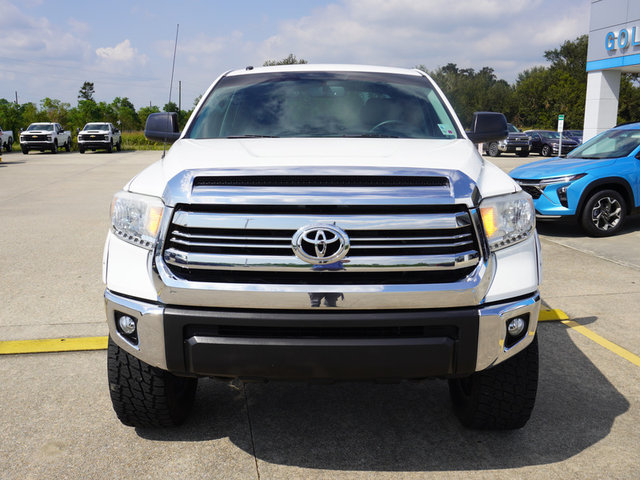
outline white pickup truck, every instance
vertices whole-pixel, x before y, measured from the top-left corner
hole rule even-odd
[[[21,132],[20,137],[20,144],[23,154],[27,154],[32,150],[37,150],[43,152],[48,149],[53,153],[57,153],[59,148],[65,148],[68,153],[71,149],[71,135],[70,131],[65,131],[59,123],[32,123],[26,130]]]
[[[522,428],[534,408],[538,378],[537,324],[540,305],[540,249],[532,200],[506,173],[481,157],[476,144],[507,137],[507,124],[503,114],[478,111],[467,133],[444,96],[427,74],[417,70],[345,65],[292,65],[231,71],[220,76],[202,98],[182,133],[178,131],[177,113],[151,114],[144,131],[148,139],[175,142],[165,157],[136,175],[112,201],[112,225],[106,240],[103,264],[107,321],[109,329],[108,378],[113,408],[124,425],[168,427],[182,422],[192,408],[198,377],[254,380],[366,380],[383,382],[430,378],[447,379],[455,411],[465,426],[484,429]]]
[[[117,151],[121,151],[121,135],[120,130],[116,128],[113,124],[105,122],[93,122],[85,125],[83,129],[79,132],[77,137],[78,149],[81,154],[88,150],[96,151],[98,149],[106,149],[108,153],[111,153],[115,147]]]
[[[12,146],[14,139],[13,135],[13,131],[9,130],[2,130],[0,127],[0,153],[4,150],[8,152],[12,152]]]

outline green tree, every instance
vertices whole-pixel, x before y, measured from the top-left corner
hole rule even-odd
[[[95,92],[94,87],[94,83],[92,82],[85,81],[79,91],[78,98],[79,101],[85,100],[94,101],[93,96]]]
[[[101,119],[102,115],[101,109],[95,101],[86,99],[78,101],[78,107],[70,110],[68,117],[71,129],[74,130],[81,129],[87,122],[98,121]]]
[[[634,121],[638,121],[640,118],[640,89],[637,82],[637,74],[623,73],[621,78],[619,99],[618,118],[618,123],[624,123]]]
[[[0,127],[7,131],[9,130],[13,131],[13,136],[14,140],[18,139],[20,128],[23,128],[23,117],[22,119],[23,112],[21,106],[14,102],[10,102],[5,99],[0,99]]]
[[[164,105],[163,110],[165,112],[178,112],[178,106],[176,103],[171,101]]]
[[[160,111],[159,107],[155,106],[150,106],[148,107],[143,107],[138,111],[138,115],[140,122],[141,126],[144,127],[146,123],[147,117],[152,113],[156,113],[160,112]]]
[[[586,64],[588,44],[588,35],[583,35],[572,41],[565,41],[560,48],[544,52],[544,58],[551,63],[550,69],[558,69],[566,72],[578,79],[584,78],[586,83]]]
[[[110,106],[115,117],[111,120],[115,125],[120,120],[120,125],[123,130],[128,130],[128,131],[140,129],[140,121],[139,116],[130,100],[126,97],[116,97]]]
[[[41,101],[41,110],[48,121],[59,123],[66,126],[70,105],[59,100],[47,97]]]
[[[21,105],[22,128],[26,128],[29,124],[37,122],[48,121],[45,113],[37,108],[36,104],[30,102]]]
[[[443,91],[453,106],[463,125],[469,125],[475,111],[496,111],[504,113],[509,119],[513,112],[513,89],[505,80],[497,79],[493,69],[489,67],[484,67],[476,72],[472,68],[460,69],[456,64],[450,63],[432,72],[428,72],[424,66],[417,67],[430,75]]]
[[[565,129],[582,128],[584,120],[584,109],[587,79],[586,65],[588,37],[584,35],[572,41],[565,41],[560,48],[544,52],[544,58],[552,64],[547,67],[536,67],[519,74],[515,87],[515,96],[517,108],[516,117],[521,124],[539,128],[556,129],[558,114],[565,114]]]
[[[263,64],[263,66],[292,65],[290,64],[308,64],[307,60],[301,59],[303,58],[298,59],[295,55],[291,53],[286,57],[280,60],[266,60]]]

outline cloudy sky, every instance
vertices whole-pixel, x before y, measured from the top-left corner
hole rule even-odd
[[[452,62],[463,68],[493,67],[499,77],[513,83],[521,71],[536,65],[544,65],[543,52],[588,32],[590,0],[318,0],[141,0],[93,2],[70,0],[0,0],[0,98],[17,101],[38,103],[46,96],[76,105],[78,92],[84,81],[94,82],[96,100],[110,102],[117,96],[129,98],[137,108],[151,104],[161,106],[168,102],[172,60],[177,24],[179,28],[172,100],[178,103],[178,80],[182,83],[182,106],[186,110],[220,73],[229,69],[261,65],[267,59],[281,59],[292,53],[313,63],[355,63],[410,67],[423,64],[431,70]]]

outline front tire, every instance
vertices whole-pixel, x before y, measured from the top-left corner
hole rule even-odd
[[[496,157],[500,155],[500,152],[498,148],[498,144],[495,142],[493,142],[489,144],[488,152],[491,157]]]
[[[545,144],[542,148],[540,154],[541,156],[548,157],[550,156],[552,151],[550,146]]]
[[[70,139],[66,142],[65,147],[66,152],[70,152],[71,150],[71,139]]]
[[[455,412],[462,424],[467,428],[490,430],[507,430],[522,428],[529,419],[534,406],[537,390],[539,364],[537,335],[527,348],[513,357],[489,369],[475,373],[468,377],[449,380],[449,389]]]
[[[51,149],[51,153],[53,154],[57,154],[58,152],[58,146],[57,141],[54,141],[53,145]]]
[[[112,153],[113,149],[113,144],[111,140],[107,145],[107,149],[106,147],[107,153]]]
[[[127,426],[140,427],[172,427],[181,424],[187,417],[193,405],[197,383],[197,379],[176,376],[167,371],[154,367],[143,362],[122,349],[109,336],[108,347],[108,377],[111,400],[115,411],[120,421]]]
[[[581,216],[581,224],[584,230],[591,236],[600,237],[611,236],[617,233],[622,229],[626,213],[626,203],[623,197],[617,191],[611,190],[603,190],[592,195],[587,201]]]
[[[6,145],[6,151],[8,152],[12,152],[13,144],[13,138],[9,138],[9,139]]]
[[[29,149],[28,147],[22,146],[21,149],[23,154],[27,155],[29,153]]]

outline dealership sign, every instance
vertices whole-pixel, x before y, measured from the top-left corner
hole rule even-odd
[[[631,46],[640,46],[640,28],[635,26],[631,28],[624,28],[616,32],[611,31],[606,34],[605,41],[605,49],[610,52],[617,50],[624,50]]]

